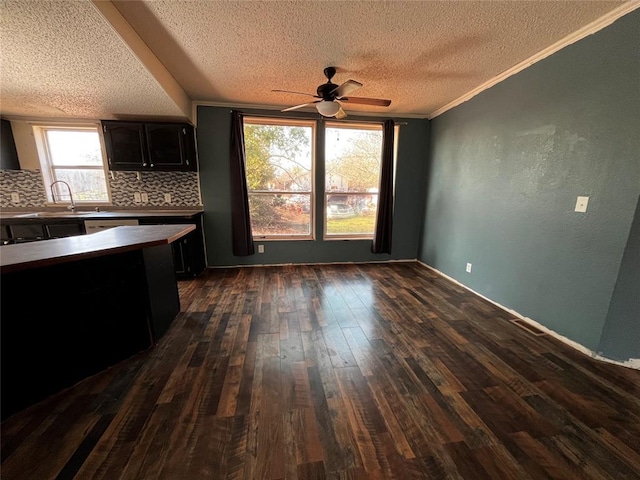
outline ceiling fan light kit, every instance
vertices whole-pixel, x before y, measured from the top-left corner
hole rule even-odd
[[[294,110],[315,104],[318,112],[325,117],[334,117],[339,119],[347,117],[339,101],[358,104],[387,107],[391,104],[391,100],[360,97],[346,97],[349,93],[363,86],[363,84],[354,80],[348,80],[340,85],[335,84],[331,82],[332,77],[336,74],[336,67],[326,67],[323,72],[327,78],[327,82],[318,86],[316,95],[300,92],[285,90],[271,90],[275,92],[292,93],[306,95],[321,99],[290,107],[280,111],[285,112]]]
[[[324,100],[316,104],[316,107],[319,113],[324,116],[331,117],[337,114],[341,107],[337,102],[333,101],[324,101]]]

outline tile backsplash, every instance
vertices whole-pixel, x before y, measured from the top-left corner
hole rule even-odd
[[[112,205],[120,207],[173,206],[196,207],[200,206],[198,172],[140,172],[138,176],[136,172],[113,171],[113,178],[109,175],[112,200]],[[18,207],[23,208],[43,207],[47,201],[42,176],[40,170],[0,170],[0,208]],[[142,194],[146,193],[149,200],[145,203],[135,201],[136,193]],[[165,201],[165,194],[169,194],[171,198],[170,204]],[[12,194],[18,194],[18,201],[12,198]]]
[[[136,193],[146,193],[148,197],[148,206],[200,206],[198,176],[197,172],[141,172],[139,180],[137,172],[129,172],[119,171],[113,173],[114,178],[110,178],[111,195],[113,204],[119,206],[145,206],[140,203],[136,203],[134,198]],[[169,194],[171,198],[171,204],[165,203],[164,194]]]
[[[40,170],[0,170],[0,208],[15,207],[23,207],[27,208],[34,207],[40,207],[44,205],[46,201],[46,196],[43,182]],[[12,199],[12,194],[18,194],[18,199]]]

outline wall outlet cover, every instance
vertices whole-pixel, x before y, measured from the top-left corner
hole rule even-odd
[[[171,194],[167,193],[165,193],[164,196],[164,202],[170,204],[172,199],[171,198]]]
[[[11,193],[11,202],[14,203],[19,203],[20,201],[20,196],[18,192],[15,192]]]
[[[258,245],[258,253],[264,253],[264,245],[260,244],[262,245]]]
[[[587,209],[589,198],[588,196],[578,196],[577,199],[575,208],[575,212],[586,213]]]
[[[148,198],[148,194],[146,193],[141,193],[141,197],[142,203],[148,203],[149,199]]]
[[[134,192],[134,202],[139,203],[141,202],[141,197],[140,193],[136,192],[135,194]]]

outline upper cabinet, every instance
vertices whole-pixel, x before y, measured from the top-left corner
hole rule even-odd
[[[19,162],[12,130],[11,124],[8,120],[2,119],[0,129],[0,169],[20,170],[20,166]]]
[[[108,160],[109,170],[124,170],[143,171],[147,170],[164,171],[195,171],[197,167],[195,135],[195,131],[192,125],[185,123],[131,122],[118,121],[102,121],[103,130]]]

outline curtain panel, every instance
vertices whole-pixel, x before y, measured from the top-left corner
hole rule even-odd
[[[246,163],[244,142],[243,115],[240,111],[232,110],[230,161],[231,203],[232,225],[232,237],[233,255],[238,256],[249,256],[255,253],[252,235],[246,179]]]
[[[394,124],[393,120],[386,120],[383,125],[383,145],[380,186],[377,214],[374,236],[371,251],[377,254],[391,254],[392,242],[393,215],[394,201],[393,195],[394,185],[393,173],[394,169]]]

